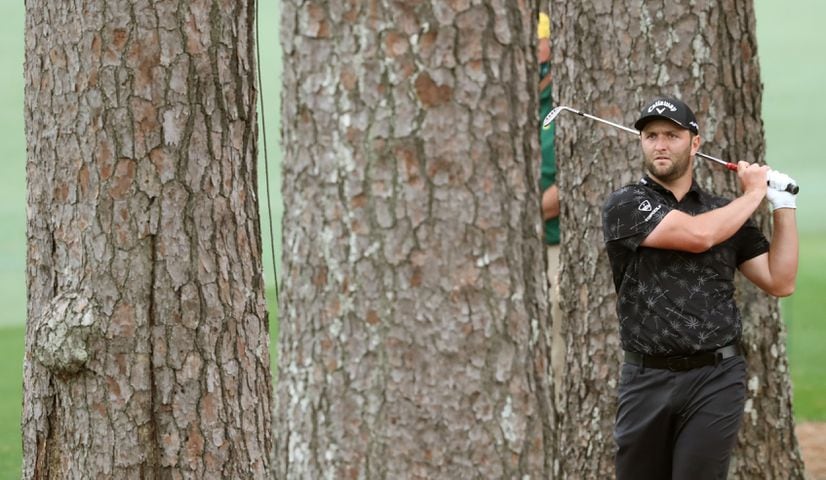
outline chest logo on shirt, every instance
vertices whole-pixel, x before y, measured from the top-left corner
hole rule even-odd
[[[652,210],[652,205],[647,199],[640,204],[638,208],[640,211],[649,212]]]

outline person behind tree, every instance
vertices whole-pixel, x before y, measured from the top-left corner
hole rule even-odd
[[[551,51],[550,36],[550,19],[546,13],[539,13],[537,35],[538,39],[537,52],[539,71],[539,126],[541,153],[541,166],[540,170],[541,210],[544,223],[544,240],[547,251],[547,274],[550,287],[549,291],[553,342],[551,356],[551,365],[556,382],[561,379],[565,352],[565,345],[561,335],[561,311],[559,307],[559,267],[560,237],[559,216],[560,212],[559,191],[556,182],[556,165],[554,147],[554,122],[544,124],[543,120],[553,108],[552,85],[552,76],[550,70]]]

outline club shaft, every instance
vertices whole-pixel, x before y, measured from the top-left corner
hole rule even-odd
[[[598,117],[579,111],[575,111],[577,114],[590,119],[618,128],[635,135],[639,135],[640,133],[638,130],[621,125]]]
[[[581,116],[606,124],[618,128],[635,135],[641,134],[638,130],[615,123],[580,111],[572,110],[576,113]],[[718,158],[705,154],[701,152],[697,152],[696,155],[720,164],[725,166],[730,169],[732,165],[736,171],[736,165],[729,162],[726,162]]]
[[[705,154],[701,152],[697,152],[696,155],[700,157],[717,163],[723,165],[728,169],[733,171],[737,171],[737,165],[733,163],[724,161],[718,158]]]
[[[601,123],[609,125],[635,135],[640,135],[639,131],[633,128],[627,127],[587,113],[568,107],[557,107],[561,110],[567,110],[576,114]],[[738,168],[737,165],[697,151],[696,156],[715,162],[724,166],[729,170],[737,172]],[[799,193],[799,187],[795,184],[791,184],[786,187],[786,191],[795,194]]]

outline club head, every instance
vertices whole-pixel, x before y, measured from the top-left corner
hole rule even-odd
[[[564,109],[568,108],[563,106],[559,106],[552,109],[548,114],[543,121],[542,126],[543,128],[547,128]]]

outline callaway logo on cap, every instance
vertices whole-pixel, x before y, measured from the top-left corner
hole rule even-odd
[[[694,114],[690,108],[683,102],[673,97],[658,97],[649,102],[642,110],[639,118],[634,125],[636,129],[641,131],[648,122],[655,119],[663,118],[671,121],[695,134],[699,133],[699,127]]]
[[[666,108],[672,112],[676,112],[678,108],[671,103],[665,100],[659,100],[649,106],[646,113],[651,113],[654,111],[661,115],[665,112]]]

